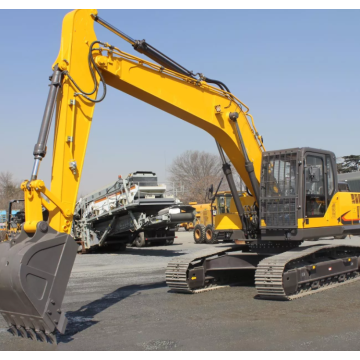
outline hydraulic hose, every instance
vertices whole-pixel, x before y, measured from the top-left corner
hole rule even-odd
[[[69,77],[69,78],[79,92],[80,93],[75,93],[74,96],[80,95],[87,99],[88,100],[94,103],[98,103],[104,100],[104,99],[106,95],[106,85],[105,81],[101,72],[97,66],[92,55],[93,51],[98,50],[100,49],[93,49],[94,44],[98,44],[106,46],[107,45],[99,41],[95,41],[91,43],[89,51],[88,60],[89,67],[93,81],[94,81],[94,88],[91,92],[87,92],[83,91],[75,81],[70,75],[68,71],[63,72]],[[94,94],[97,89],[99,84],[96,78],[96,75],[91,65],[95,68],[96,72],[99,74],[101,81],[103,84],[103,93],[100,99],[93,99],[88,96]]]
[[[223,90],[224,90],[224,87],[227,92],[231,93],[231,91],[229,89],[223,82],[216,80],[206,77],[204,77],[204,80],[208,83],[216,84],[217,85]]]

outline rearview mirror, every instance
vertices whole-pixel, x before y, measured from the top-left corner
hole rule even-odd
[[[208,190],[209,196],[210,198],[213,194],[213,183],[209,188]]]

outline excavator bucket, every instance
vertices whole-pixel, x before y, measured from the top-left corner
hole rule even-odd
[[[34,339],[38,338],[43,341],[56,342],[56,328],[61,334],[65,331],[67,320],[61,306],[77,251],[78,246],[70,235],[57,232],[48,226],[47,222],[39,222],[35,234],[31,237],[23,230],[18,237],[9,241],[0,243],[0,312],[7,322],[9,329],[13,334]]]

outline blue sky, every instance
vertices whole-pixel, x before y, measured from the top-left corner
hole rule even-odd
[[[359,145],[360,53],[359,39],[360,29],[360,10],[254,10],[98,10],[100,16],[135,39],[144,39],[187,68],[224,82],[236,96],[249,106],[259,132],[263,135],[266,148],[272,150],[293,147],[309,146],[331,150],[338,156],[360,153]],[[1,160],[0,171],[11,171],[19,181],[29,177],[33,162],[32,150],[37,138],[48,91],[48,78],[60,45],[61,26],[66,10],[2,10],[0,26],[3,47],[0,66],[1,146]],[[96,106],[79,193],[87,193],[116,179],[118,174],[126,175],[135,170],[151,170],[157,172],[161,181],[166,179],[166,168],[174,157],[186,150],[203,150],[216,153],[215,141],[204,131],[109,87],[107,99]],[[98,40],[111,43],[125,51],[139,56],[130,45],[95,23]],[[49,186],[51,167],[51,151],[41,165],[40,176]],[[52,147],[52,135],[47,148]]]

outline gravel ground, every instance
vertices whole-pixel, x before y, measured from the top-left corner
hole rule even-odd
[[[360,328],[358,323],[360,316],[360,281],[291,302],[278,302],[253,299],[256,293],[254,286],[239,286],[193,295],[170,293],[165,282],[165,268],[171,258],[203,249],[208,245],[194,245],[191,233],[179,232],[174,246],[163,246],[140,249],[128,248],[126,253],[79,255],[76,259],[63,304],[69,320],[66,334],[59,336],[57,346],[14,337],[7,332],[5,321],[0,316],[0,350],[360,350]],[[350,241],[360,243],[360,238],[353,237]]]

